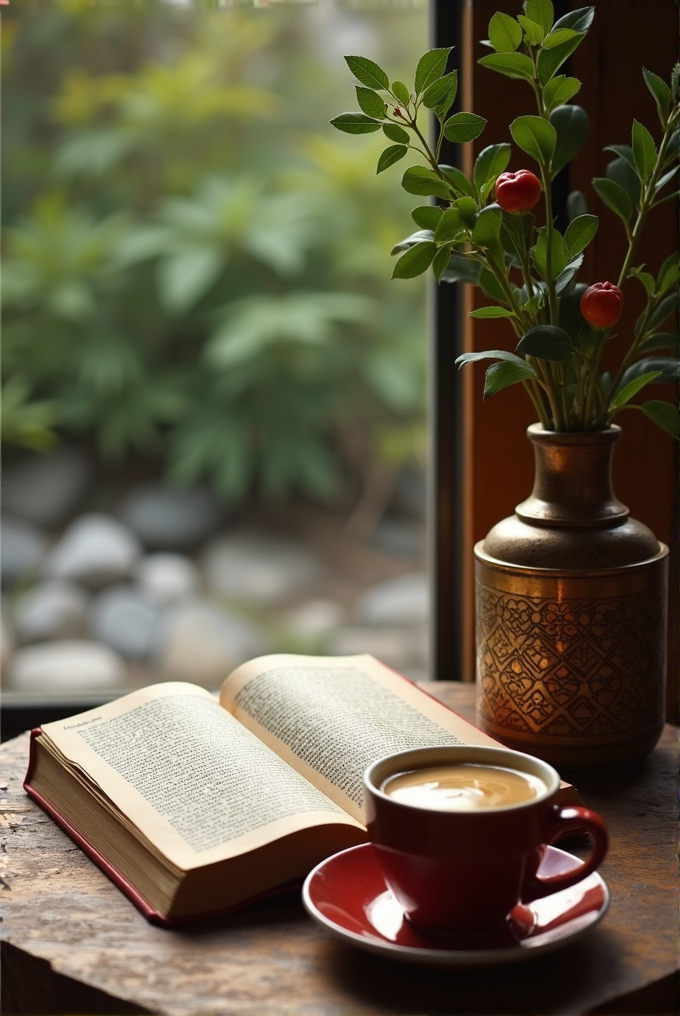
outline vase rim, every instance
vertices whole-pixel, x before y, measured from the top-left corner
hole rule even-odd
[[[529,439],[547,441],[552,440],[562,443],[572,443],[576,444],[591,443],[598,443],[604,440],[617,440],[622,432],[622,428],[616,424],[611,424],[607,427],[595,430],[579,431],[556,431],[544,429],[540,423],[534,423],[528,426],[526,433]]]

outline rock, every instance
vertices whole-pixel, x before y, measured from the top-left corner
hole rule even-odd
[[[173,553],[158,553],[148,555],[139,562],[135,574],[136,580],[141,590],[151,599],[160,604],[165,604],[189,597],[198,592],[200,584],[200,578],[198,570],[192,561],[185,556]]]
[[[48,543],[46,535],[34,524],[7,515],[2,515],[2,544],[1,567],[2,587],[10,586],[19,578],[37,574]]]
[[[13,656],[9,669],[9,684],[15,690],[44,693],[112,690],[120,686],[125,672],[122,660],[109,648],[92,642],[73,640],[44,643],[20,649]]]
[[[427,575],[419,573],[415,573],[385,581],[367,590],[360,599],[357,605],[356,614],[359,623],[367,625],[389,625],[422,624],[427,622],[429,614],[429,591]]]
[[[136,537],[117,519],[101,513],[92,513],[78,517],[66,531],[45,561],[44,574],[50,577],[74,580],[94,589],[128,578],[137,564],[140,554],[140,547]]]
[[[320,560],[313,554],[293,541],[280,538],[249,533],[242,533],[220,538],[208,545],[202,556],[209,591],[229,598],[265,606],[277,605],[309,588],[319,579],[323,571]]]
[[[267,652],[268,648],[264,638],[255,627],[244,620],[202,599],[197,599],[186,603],[179,604],[168,612],[163,623],[162,644],[158,662],[163,678],[171,680],[187,680],[209,687],[218,687],[233,669],[242,662]]]
[[[88,623],[88,632],[91,637],[105,644],[128,660],[148,661],[157,653],[160,643],[162,613],[158,605],[142,591],[130,586],[113,586],[98,594],[92,603]]]
[[[342,606],[336,602],[328,599],[320,598],[305,602],[286,614],[285,619],[286,626],[294,633],[303,637],[315,638],[324,635],[337,628],[345,622],[345,612]]]
[[[70,639],[82,637],[88,602],[88,596],[82,588],[68,581],[55,579],[42,581],[31,588],[17,600],[14,616],[18,638],[24,643],[66,638]]]
[[[386,554],[396,557],[405,558],[417,558],[422,550],[423,536],[422,527],[408,520],[386,517],[380,522],[371,539],[372,546]]]
[[[91,463],[87,456],[75,447],[63,445],[46,454],[32,454],[6,470],[3,486],[3,505],[6,510],[33,524],[51,529],[62,525],[80,505],[88,492],[92,482],[93,471]]]
[[[127,496],[120,506],[119,513],[120,517],[147,547],[174,550],[188,549],[201,543],[216,532],[224,516],[224,508],[208,488],[201,486],[184,489],[149,484],[135,490]]]

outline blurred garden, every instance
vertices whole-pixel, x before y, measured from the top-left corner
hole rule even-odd
[[[409,197],[371,172],[382,146],[371,137],[350,148],[327,121],[355,101],[342,54],[369,51],[393,67],[409,67],[427,45],[427,5],[320,0],[317,4],[94,3],[84,0],[31,0],[3,12],[3,271],[4,647],[10,689],[68,688],[70,674],[107,672],[101,688],[170,676],[217,684],[225,669],[261,651],[369,652],[424,677],[426,598],[423,554],[426,366],[425,294],[423,281],[391,282],[390,247],[399,240]],[[405,618],[420,624],[413,659],[398,659]],[[194,641],[166,661],[188,610]],[[210,658],[203,674],[196,674],[199,646]],[[81,654],[108,653],[108,667]],[[363,644],[356,625],[374,629]],[[374,606],[380,585],[387,599]]]

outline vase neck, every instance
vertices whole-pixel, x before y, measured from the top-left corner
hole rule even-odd
[[[612,459],[615,444],[620,435],[620,428],[612,427],[601,431],[578,433],[560,433],[545,431],[535,425],[528,428],[527,435],[533,446],[535,458],[535,479],[531,496],[516,507],[516,514],[527,523],[571,526],[588,525],[610,526],[619,524],[629,516],[629,510],[615,498],[612,486]]]

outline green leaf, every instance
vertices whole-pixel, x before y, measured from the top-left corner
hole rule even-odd
[[[515,348],[524,354],[543,359],[556,362],[569,360],[573,354],[574,350],[570,336],[564,329],[551,325],[540,325],[531,329],[524,334]]]
[[[667,84],[656,74],[643,67],[642,71],[645,82],[657,105],[661,125],[665,128],[667,122],[672,100],[671,90]]]
[[[504,211],[501,232],[501,241],[509,254],[516,253],[523,256],[528,246],[529,241],[535,222],[535,216],[529,210],[522,213],[509,213]]]
[[[629,272],[629,276],[638,279],[644,288],[648,295],[652,295],[655,289],[656,281],[654,277],[651,273],[645,272],[640,268],[632,268]]]
[[[446,95],[443,100],[433,107],[433,112],[441,124],[443,123],[452,107],[457,94],[458,84],[458,79],[457,74],[452,78]]]
[[[586,214],[578,216],[571,221],[568,226],[564,238],[566,246],[567,255],[570,260],[586,248],[597,232],[599,221],[597,216]]]
[[[538,272],[545,281],[555,280],[566,267],[568,258],[564,239],[557,229],[552,231],[549,244],[547,228],[543,227],[539,230],[537,242],[532,252],[534,263]]]
[[[593,187],[598,195],[606,205],[620,217],[624,222],[628,222],[633,213],[633,205],[626,191],[618,184],[614,181],[606,178],[594,178],[592,182]]]
[[[445,210],[439,219],[435,232],[434,238],[436,243],[443,243],[456,239],[459,235],[463,233],[464,227],[459,210],[455,206]]]
[[[458,211],[465,226],[470,229],[474,227],[477,216],[477,203],[471,197],[463,196],[455,200],[454,206]]]
[[[678,306],[678,299],[676,294],[671,294],[660,301],[650,316],[646,326],[646,331],[652,331],[662,324],[663,324]]]
[[[408,150],[406,146],[400,145],[392,145],[385,149],[381,154],[378,161],[376,172],[378,174],[382,172],[400,160],[406,155]]]
[[[345,60],[350,70],[360,82],[370,88],[376,88],[382,90],[389,90],[389,78],[385,71],[375,62],[367,58],[359,56],[345,56]]]
[[[411,216],[415,223],[422,228],[434,231],[443,213],[443,209],[435,205],[418,206],[411,211]]]
[[[502,220],[502,213],[499,205],[489,205],[480,211],[478,215],[471,234],[472,242],[478,246],[484,248],[494,247],[499,244],[499,237]]]
[[[421,241],[413,246],[401,256],[395,265],[392,275],[392,279],[410,279],[422,274],[430,267],[437,252],[437,248],[433,241]]]
[[[678,253],[674,252],[665,260],[660,269],[658,275],[658,292],[663,293],[672,286],[677,284],[680,272],[680,259]]]
[[[677,332],[658,332],[649,336],[639,347],[639,352],[643,353],[647,353],[659,350],[668,350],[673,349],[678,350],[680,347],[680,334]]]
[[[507,305],[507,297],[495,276],[489,269],[483,268],[480,273],[478,282],[484,293],[492,299],[502,304]]]
[[[595,12],[595,6],[588,6],[570,12],[561,17],[553,26],[554,31],[565,29],[571,29],[579,33],[585,34],[591,26]]]
[[[475,139],[482,133],[487,121],[477,114],[466,112],[459,112],[450,117],[445,123],[443,127],[444,136],[449,140],[456,143],[463,143],[471,141]]]
[[[629,381],[650,372],[657,372],[657,376],[650,381],[655,384],[674,383],[680,380],[680,362],[677,357],[665,356],[656,356],[652,357],[646,357],[630,365],[624,373],[621,380],[621,389],[625,388]]]
[[[443,281],[450,282],[463,282],[478,285],[479,283],[481,269],[479,265],[463,255],[452,253],[449,260],[449,264],[447,269],[442,276]]]
[[[566,103],[577,94],[581,87],[581,82],[576,77],[567,77],[560,75],[548,82],[544,90],[543,96],[545,108],[548,113],[556,107]]]
[[[432,108],[436,107],[446,98],[450,106],[457,92],[458,82],[458,70],[454,70],[434,82],[427,88],[423,94],[423,104],[428,108]]]
[[[549,49],[542,48],[538,55],[538,73],[540,82],[545,85],[549,82],[559,68],[579,45],[583,38],[583,34],[579,34],[574,37],[563,42]]]
[[[477,319],[485,319],[508,318],[515,317],[514,312],[508,308],[496,306],[486,306],[470,312],[468,316]]]
[[[358,104],[363,112],[369,117],[381,119],[385,118],[385,103],[379,94],[371,89],[361,85],[355,85],[356,95]]]
[[[383,124],[383,132],[388,139],[396,143],[407,145],[410,141],[410,137],[407,131],[403,128],[395,124]]]
[[[393,247],[390,253],[393,255],[409,249],[416,244],[425,240],[431,241],[434,235],[432,229],[421,229],[398,243]]]
[[[559,29],[550,33],[545,39],[543,44],[545,49],[553,49],[565,42],[570,41],[581,34],[569,29]]]
[[[522,30],[516,19],[504,13],[498,12],[491,17],[488,28],[489,39],[494,49],[498,52],[515,52],[522,42]]]
[[[636,171],[636,167],[632,147],[628,145],[620,145],[612,144],[614,145],[605,146],[604,151],[613,151],[621,158],[625,159],[633,171]]]
[[[668,183],[678,176],[678,167],[674,165],[674,167],[657,180],[655,184],[655,191],[659,191]]]
[[[670,403],[658,400],[652,400],[640,405],[640,408],[647,417],[676,439],[680,438],[680,430],[677,406]]]
[[[452,185],[455,190],[463,194],[474,198],[475,191],[473,185],[464,172],[456,167],[440,164],[438,168]]]
[[[417,94],[421,94],[424,90],[444,73],[452,47],[433,49],[427,52],[420,58],[416,67],[414,89]]]
[[[527,55],[520,53],[503,52],[485,56],[479,59],[478,63],[507,77],[532,81],[534,72],[532,61]]]
[[[404,174],[401,182],[403,189],[409,193],[422,196],[431,195],[438,196],[449,200],[451,196],[449,188],[433,171],[425,167],[415,166],[407,169]]]
[[[173,313],[183,313],[193,306],[218,278],[225,262],[224,254],[217,247],[189,247],[164,259],[159,265],[157,277],[160,298],[164,308]]]
[[[527,366],[526,361],[511,351],[499,349],[484,351],[469,352],[459,355],[454,362],[460,370],[463,366],[486,359],[493,359],[511,363],[522,366]],[[471,313],[477,315],[477,310]]]
[[[585,110],[576,105],[562,105],[553,110],[548,119],[556,130],[556,143],[551,166],[554,175],[569,162],[581,148],[587,139],[589,127],[589,120]]]
[[[511,153],[511,146],[506,142],[485,147],[477,157],[474,164],[473,177],[475,186],[479,188],[489,180],[495,180],[506,168],[509,162]]]
[[[540,163],[548,164],[555,150],[557,138],[554,126],[548,121],[538,116],[529,115],[517,118],[510,125],[510,132],[518,147],[531,156]]]
[[[662,371],[654,370],[641,375],[627,383],[617,394],[611,403],[609,408],[610,412],[614,412],[620,409],[640,390],[662,373]]]
[[[433,272],[438,282],[439,282],[447,269],[449,265],[450,249],[449,247],[442,247],[437,253],[432,264]]]
[[[607,178],[619,184],[627,193],[634,209],[639,205],[641,191],[641,187],[640,180],[635,169],[631,167],[627,160],[623,158],[618,158],[613,160],[607,165],[606,173]]]
[[[502,390],[515,384],[535,377],[535,373],[531,367],[524,362],[513,363],[507,362],[502,362],[493,365],[486,371],[483,398],[485,400]]]
[[[553,26],[554,16],[554,12],[552,0],[525,0],[527,1],[523,4],[526,17],[537,23],[541,26],[545,33],[549,32]]]
[[[579,253],[576,257],[570,260],[565,268],[559,275],[555,281],[555,291],[558,296],[566,290],[582,264],[584,255]]]
[[[410,100],[410,94],[407,86],[401,81],[397,80],[392,83],[392,93],[403,106],[408,107]]]
[[[582,215],[588,214],[588,209],[585,197],[581,191],[571,191],[567,197],[567,213],[570,221]]]
[[[343,132],[356,135],[370,133],[374,132],[380,129],[381,123],[363,113],[351,112],[346,112],[337,116],[330,121],[332,125]]]
[[[540,24],[523,15],[518,15],[517,19],[524,30],[524,35],[528,44],[534,46],[540,45],[543,40],[545,34],[544,30]]]
[[[636,168],[641,180],[646,181],[650,176],[654,168],[657,155],[655,143],[650,133],[644,125],[634,118],[632,128],[632,147]]]

